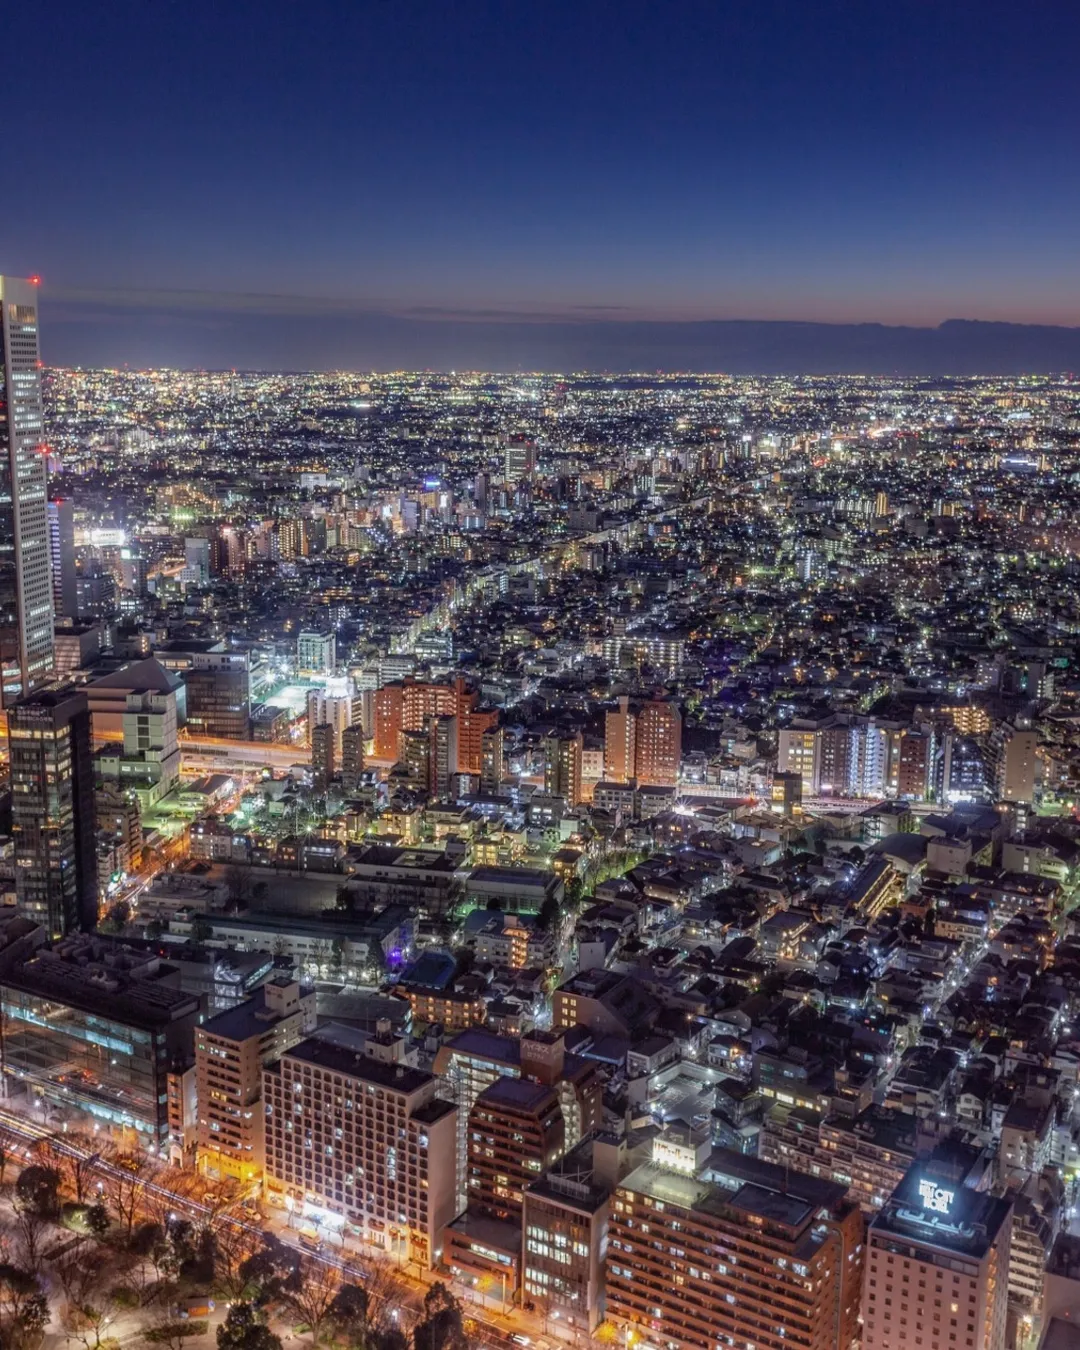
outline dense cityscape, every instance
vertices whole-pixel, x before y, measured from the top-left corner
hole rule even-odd
[[[7,780],[0,826],[0,1338],[5,1346],[210,1345],[269,1350],[286,1340],[387,1350],[613,1345],[651,1350],[1071,1350],[1080,1313],[1080,914],[1080,526],[1080,383],[1070,377],[984,378],[273,374],[42,369],[35,284],[4,277],[0,644]]]

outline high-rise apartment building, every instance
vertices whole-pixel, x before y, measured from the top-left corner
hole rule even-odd
[[[70,690],[38,692],[8,708],[8,733],[17,898],[21,913],[43,926],[52,940],[73,931],[91,929],[97,921],[98,891],[95,846],[94,780],[91,753],[91,721],[86,694]]]
[[[457,716],[458,722],[456,772],[480,775],[483,769],[483,734],[498,724],[498,715],[495,710],[477,708],[478,695],[459,678],[453,686],[406,679],[385,684],[374,693],[374,758],[396,761],[402,754],[401,736],[405,732],[424,730],[430,717]]]
[[[858,1207],[844,1200],[844,1188],[724,1150],[713,1153],[704,1169],[697,1169],[693,1150],[666,1149],[657,1162],[659,1140],[654,1141],[654,1160],[637,1167],[617,1185],[612,1202],[607,1271],[607,1316],[627,1329],[628,1337],[652,1346],[694,1350],[752,1346],[758,1350],[850,1350],[857,1342],[864,1222]]]
[[[343,790],[347,792],[354,792],[359,786],[364,767],[364,731],[362,725],[355,723],[342,731],[341,777]]]
[[[629,699],[625,696],[620,698],[616,710],[607,712],[605,716],[604,779],[609,782],[626,783],[634,776],[635,766],[637,719],[636,714],[630,707]]]
[[[428,732],[430,739],[428,789],[434,799],[449,799],[453,794],[453,781],[457,771],[459,748],[459,719],[454,715],[434,716],[428,720]]]
[[[336,661],[336,640],[333,634],[316,631],[302,630],[299,634],[297,642],[297,666],[302,671],[328,675],[333,673]]]
[[[934,1156],[913,1165],[870,1227],[862,1308],[864,1350],[997,1350],[1005,1345],[1012,1210],[1012,1202],[964,1185],[963,1169]]]
[[[341,763],[343,751],[343,736],[346,729],[354,724],[355,704],[351,682],[344,679],[330,681],[325,690],[310,690],[307,696],[307,710],[309,734],[313,735],[314,728],[327,723],[332,727],[335,761]]]
[[[37,313],[37,290],[35,282],[0,276],[0,298],[3,395],[0,405],[0,438],[4,443],[0,461],[0,699],[4,706],[37,689],[49,679],[53,669],[53,579],[47,508],[47,491]]]
[[[309,1038],[264,1070],[266,1186],[272,1201],[291,1202],[294,1212],[330,1222],[365,1241],[430,1269],[439,1256],[438,1238],[456,1211],[455,1150],[457,1107],[436,1097],[437,1079],[429,1072],[373,1058],[366,1047],[357,1050],[336,1041]]]
[[[314,1032],[317,1024],[315,991],[283,976],[262,985],[250,999],[209,1019],[196,1030],[195,1045],[198,1168],[213,1177],[229,1176],[248,1183],[261,1177],[264,1164],[264,1109],[261,1101],[263,1068]]]
[[[578,806],[582,799],[582,773],[583,735],[579,732],[572,736],[551,736],[544,739],[545,777],[545,793],[563,797],[570,807]]]
[[[682,719],[677,705],[669,700],[654,699],[643,705],[638,715],[635,742],[635,776],[640,786],[677,786],[681,757],[682,735]]]
[[[504,769],[504,735],[501,727],[494,725],[485,730],[482,734],[481,773],[481,791],[494,796],[499,792],[503,779]]]
[[[336,763],[334,727],[328,722],[323,722],[312,727],[310,732],[312,777],[316,792],[326,792],[336,773]]]

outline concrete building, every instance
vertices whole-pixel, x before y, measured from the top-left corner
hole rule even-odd
[[[54,615],[52,563],[47,505],[46,462],[40,451],[45,435],[42,407],[37,283],[6,276],[0,278],[0,376],[3,380],[3,397],[0,401],[0,462],[4,466],[0,496],[0,702],[4,707],[38,689],[50,679],[54,668]]]
[[[245,1183],[260,1179],[264,1166],[264,1114],[261,1097],[263,1068],[314,1032],[317,1024],[315,989],[281,976],[262,985],[250,999],[209,1019],[195,1034],[196,1097],[198,1114],[197,1157],[198,1167],[211,1177],[230,1177]]]
[[[718,1150],[696,1176],[692,1154],[678,1170],[672,1161],[642,1163],[619,1183],[612,1199],[607,1276],[607,1314],[637,1344],[681,1350],[714,1350],[718,1346],[753,1346],[758,1350],[790,1350],[792,1344],[829,1350],[850,1350],[857,1343],[864,1223],[859,1209],[845,1201],[842,1187],[778,1168],[727,1150]]]
[[[862,1309],[864,1350],[909,1350],[921,1341],[926,1350],[950,1350],[954,1346],[983,1350],[998,1350],[1005,1345],[1012,1210],[1011,1202],[965,1186],[962,1168],[932,1159],[914,1164],[870,1227]]]
[[[428,1269],[440,1258],[440,1236],[456,1211],[455,1170],[456,1106],[436,1096],[437,1079],[429,1073],[400,1064],[386,1063],[340,1043],[309,1038],[264,1070],[266,1186],[270,1199],[345,1241],[367,1243]]]
[[[297,666],[301,672],[309,674],[329,675],[333,673],[336,663],[336,641],[333,634],[307,630],[301,630],[297,640]]]
[[[97,923],[98,907],[93,768],[91,752],[91,723],[86,694],[72,690],[41,691],[8,708],[8,735],[17,900],[21,913],[41,925],[53,941],[75,930],[89,930]]]
[[[180,753],[178,737],[176,696],[173,690],[139,689],[127,694],[123,718],[123,748],[109,746],[96,756],[97,773],[103,778],[112,781],[136,799],[142,812],[146,812],[176,787],[180,776]]]

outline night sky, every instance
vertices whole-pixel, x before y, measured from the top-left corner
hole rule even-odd
[[[685,344],[640,320],[771,319],[934,325],[953,317],[1070,325],[1080,322],[1080,5],[1041,0],[1006,5],[995,0],[714,0],[710,3],[527,0],[223,1],[56,0],[4,10],[6,201],[0,264],[6,273],[42,275],[44,355],[53,362],[312,367],[487,364],[556,363],[694,359]]]

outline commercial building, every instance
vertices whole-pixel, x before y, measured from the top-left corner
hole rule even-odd
[[[263,1068],[314,1032],[317,1024],[315,991],[283,976],[264,983],[250,999],[209,1019],[195,1034],[198,1167],[212,1177],[230,1177],[248,1183],[261,1177],[264,1165],[264,1113],[261,1100]]]
[[[314,728],[323,725],[330,725],[332,729],[335,763],[340,764],[342,757],[344,732],[354,724],[354,697],[351,685],[347,680],[331,681],[326,689],[309,691],[307,698],[307,713],[309,734],[313,734]]]
[[[100,776],[115,783],[135,798],[143,812],[147,811],[177,786],[180,774],[180,754],[177,724],[177,699],[173,690],[141,689],[128,693],[123,718],[123,749],[108,747],[97,755],[96,764]]]
[[[45,434],[42,408],[37,287],[33,281],[0,276],[0,342],[2,346],[0,417],[0,667],[0,701],[5,706],[39,688],[50,678],[54,667],[54,613],[52,564],[47,506],[46,462],[41,452]]]
[[[71,936],[49,950],[29,951],[15,946],[0,956],[0,1013],[3,1019],[0,1059],[6,1097],[25,1097],[44,1108],[47,1119],[60,1129],[65,1122],[89,1130],[94,1122],[139,1146],[155,1151],[168,1146],[168,1076],[171,1069],[191,1062],[199,1000],[176,986],[175,971],[155,954],[117,949],[90,936]]]
[[[870,1227],[862,1311],[864,1350],[955,1350],[999,1350],[1005,1344],[1012,1217],[1012,1202],[966,1186],[963,1165],[933,1157],[913,1165]]]
[[[617,709],[605,713],[605,729],[603,777],[606,782],[617,783],[627,783],[634,777],[635,767],[637,720],[636,714],[630,707],[629,699],[623,695],[619,700]]]
[[[97,920],[98,905],[93,768],[91,753],[91,724],[86,695],[75,690],[38,692],[8,708],[9,761],[12,792],[12,830],[14,838],[16,888],[20,912],[41,925],[53,940],[75,930],[92,928]]]
[[[438,1239],[455,1212],[455,1148],[457,1107],[436,1096],[437,1081],[432,1074],[400,1064],[386,1063],[339,1043],[309,1038],[264,1070],[266,1185],[270,1199],[348,1239],[358,1239],[430,1269],[440,1254]]]
[[[184,676],[187,693],[187,722],[189,734],[195,738],[200,734],[219,738],[247,740],[250,735],[250,663],[247,653],[209,652],[195,652]]]
[[[365,738],[363,728],[359,723],[346,727],[342,734],[341,775],[343,792],[354,792],[359,786],[364,767],[364,746]]]
[[[52,579],[54,612],[56,616],[74,620],[77,612],[77,581],[74,534],[73,501],[69,498],[49,499],[47,506],[52,564]]]
[[[844,1188],[719,1149],[699,1171],[693,1151],[666,1150],[664,1163],[655,1160],[640,1165],[620,1182],[612,1199],[607,1276],[607,1316],[627,1330],[628,1339],[647,1347],[710,1350],[720,1346],[753,1346],[758,1350],[849,1350],[856,1344],[865,1226],[859,1209],[844,1199]]]

